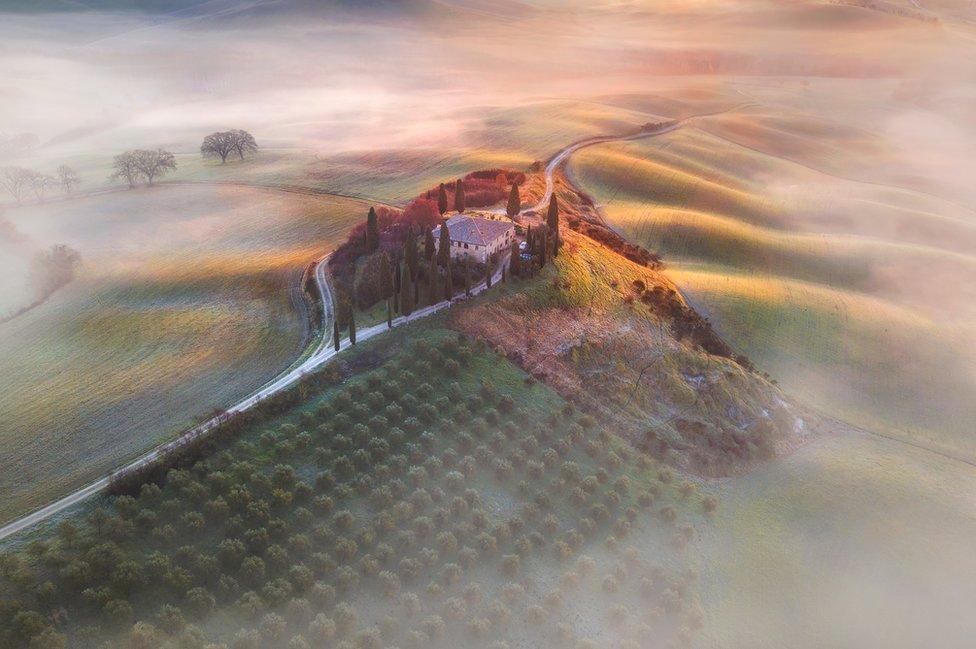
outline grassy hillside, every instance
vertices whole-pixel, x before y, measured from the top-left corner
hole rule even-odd
[[[663,254],[669,275],[737,350],[744,352],[798,399],[863,425],[938,444],[945,449],[972,455],[976,450],[967,422],[976,414],[968,395],[973,394],[976,359],[963,341],[974,332],[973,283],[958,278],[976,278],[976,259],[966,247],[976,232],[976,219],[951,203],[912,190],[841,180],[689,127],[653,140],[602,145],[581,151],[570,163],[570,171],[597,200],[610,223],[627,237]],[[810,117],[805,121],[774,121],[777,129],[791,129],[794,138],[824,141],[820,131],[831,129]],[[852,159],[852,149],[867,156],[874,148],[859,141],[859,130],[830,132],[848,148],[844,161]],[[738,121],[765,125],[765,116],[746,113]],[[717,123],[724,128],[734,120],[725,115]],[[701,121],[702,128],[713,130],[710,118]]]
[[[212,412],[241,398],[289,365],[301,352],[308,335],[301,297],[296,288],[305,265],[342,241],[350,226],[362,219],[367,207],[357,201],[293,195],[265,190],[199,186],[146,189],[9,210],[6,215],[37,246],[66,242],[80,252],[83,261],[77,278],[40,307],[0,327],[0,372],[4,377],[4,390],[0,391],[0,461],[6,469],[0,479],[0,520],[40,505],[101,474]]]
[[[486,340],[564,394],[611,419],[625,437],[666,461],[710,475],[731,474],[774,454],[803,424],[800,414],[784,402],[777,389],[730,358],[703,350],[678,314],[688,307],[673,293],[674,284],[661,273],[639,265],[564,226],[564,246],[558,257],[535,277],[501,287],[498,299],[455,311],[456,327]],[[561,190],[565,206],[570,206],[571,193]]]
[[[638,454],[595,421],[491,351],[430,325],[415,325],[356,349],[315,381],[335,387],[305,390],[298,406],[254,422],[193,465],[170,472],[161,488],[146,486],[135,497],[117,497],[83,520],[70,520],[47,539],[38,538],[22,553],[3,556],[0,586],[8,604],[0,612],[0,645],[21,646],[30,636],[69,637],[72,646],[201,646],[210,640],[235,647],[601,646],[611,637],[617,647],[688,644],[702,621],[695,600],[695,572],[688,570],[683,550],[712,506],[670,472]],[[68,613],[52,629],[36,615],[63,606]]]

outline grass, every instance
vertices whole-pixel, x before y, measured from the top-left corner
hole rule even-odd
[[[651,140],[603,145],[583,150],[572,159],[569,170],[596,199],[610,223],[629,238],[661,253],[669,267],[668,275],[731,343],[779,381],[788,393],[813,406],[865,426],[936,444],[947,450],[973,455],[976,449],[965,423],[976,413],[967,396],[976,388],[972,370],[976,362],[962,341],[973,329],[970,282],[959,282],[959,277],[976,277],[976,259],[958,247],[971,238],[973,223],[948,203],[910,191],[843,181],[688,128]],[[774,121],[776,128],[794,128],[796,138],[813,138],[826,127],[808,116]],[[867,156],[878,149],[857,129],[840,129],[831,136]],[[748,113],[724,117],[716,124],[757,118]],[[700,122],[702,128],[713,131],[711,118]]]
[[[666,276],[630,261],[586,237],[564,228],[564,248],[553,262],[535,276],[500,286],[495,299],[455,310],[454,325],[476,337],[485,339],[566,395],[613,420],[621,435],[678,465],[712,476],[738,471],[767,454],[782,435],[788,435],[795,418],[774,387],[727,358],[709,354],[689,342],[677,340],[671,315],[661,315],[652,297],[656,288],[666,291],[675,286]],[[635,290],[635,282],[641,283],[647,290]],[[766,426],[775,420],[774,434]]]
[[[7,519],[36,507],[92,479],[259,387],[300,354],[307,336],[300,296],[295,290],[304,266],[343,240],[349,228],[361,219],[367,207],[359,201],[278,193],[267,190],[200,186],[147,189],[10,210],[6,215],[35,242],[65,242],[79,250],[84,262],[78,278],[40,307],[0,328],[0,369],[6,378],[0,406],[5,415],[0,434],[4,474],[0,481],[0,518]]]

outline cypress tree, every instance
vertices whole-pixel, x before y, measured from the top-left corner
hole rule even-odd
[[[369,253],[375,252],[379,247],[379,239],[380,237],[378,223],[378,218],[374,208],[370,207],[367,218],[365,238],[366,252]]]
[[[493,264],[490,255],[486,262],[486,288],[490,289],[492,285]]]
[[[392,328],[392,320],[393,316],[392,303],[392,298],[387,298],[387,319],[388,329]]]
[[[449,267],[451,255],[451,243],[449,230],[446,219],[441,225],[439,243],[437,250],[437,264],[445,268]]]
[[[519,244],[517,241],[513,241],[511,245],[510,261],[510,265],[509,269],[513,276],[520,276],[520,266],[521,262]]]
[[[401,286],[401,311],[404,316],[409,316],[413,310],[415,302],[413,281],[407,276]]]
[[[516,183],[512,183],[510,192],[506,209],[506,213],[510,218],[514,218],[519,214],[521,207],[521,202],[518,184]]]
[[[445,295],[445,298],[449,301],[453,299],[454,294],[454,290],[453,273],[450,261],[450,257],[446,268]]]
[[[552,254],[554,258],[557,255],[560,244],[559,229],[559,212],[557,196],[554,192],[550,198],[547,214],[547,224],[549,229],[552,234]]]
[[[416,237],[412,227],[408,230],[406,242],[404,244],[404,258],[407,269],[410,278],[415,278],[417,270],[418,254]]]
[[[439,213],[442,215],[448,211],[448,199],[445,186],[442,182],[439,187],[438,193],[438,197],[437,201]]]
[[[470,272],[470,266],[469,261],[467,255],[464,258],[464,285],[465,295],[470,297],[471,293]]]
[[[354,312],[351,312],[349,322],[349,337],[351,346],[356,344],[356,332],[355,319]]]
[[[437,266],[432,263],[428,270],[428,280],[427,303],[429,305],[435,304],[438,300],[438,293],[437,286],[438,288]]]
[[[425,237],[424,259],[429,262],[436,255],[436,243],[431,229],[427,229]],[[413,274],[414,280],[417,276],[415,271]]]
[[[455,186],[454,209],[459,213],[463,213],[465,210],[465,199],[463,183],[461,179],[457,179]]]
[[[333,319],[333,345],[336,352],[338,352],[340,348],[340,339],[338,319]]]
[[[412,304],[414,307],[419,304],[420,299],[420,295],[419,282],[413,279],[412,284],[413,288],[412,299]]]
[[[400,313],[400,303],[399,303],[401,291],[402,277],[402,270],[400,262],[397,261],[394,272],[393,281],[393,309],[395,313]]]

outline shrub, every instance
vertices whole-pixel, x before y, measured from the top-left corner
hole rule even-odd
[[[286,626],[285,620],[279,615],[272,612],[263,616],[260,623],[260,628],[262,636],[269,640],[278,640],[283,636]]]
[[[262,641],[260,633],[256,630],[242,630],[238,631],[232,644],[232,649],[260,649]]]
[[[275,606],[282,604],[292,595],[293,589],[290,582],[282,578],[277,578],[266,583],[261,591],[262,596],[270,605]]]
[[[287,645],[288,649],[310,649],[310,646],[308,642],[303,636],[299,634],[292,637]]]
[[[446,630],[446,626],[442,618],[437,615],[431,615],[424,619],[422,626],[425,633],[431,638],[438,638],[442,636]]]
[[[516,554],[510,554],[502,556],[501,565],[503,573],[510,577],[516,577],[520,572],[520,557]]]
[[[197,587],[189,590],[186,595],[186,602],[189,610],[196,618],[202,618],[211,613],[216,606],[216,599],[208,590],[202,587]]]
[[[505,604],[500,600],[495,599],[490,605],[487,613],[494,623],[498,624],[503,622],[511,616],[511,612]]]
[[[430,642],[430,637],[422,631],[418,630],[411,630],[406,635],[406,644],[409,649],[427,649]]]
[[[401,585],[399,577],[391,571],[384,571],[379,573],[379,587],[384,596],[391,598],[395,596],[399,592]]]
[[[466,628],[469,634],[478,638],[483,638],[487,636],[491,629],[491,623],[489,619],[482,617],[471,617],[466,624]]]
[[[419,597],[414,593],[405,593],[401,595],[399,600],[400,606],[406,617],[410,617],[418,613],[422,607]]]
[[[382,636],[380,630],[375,627],[362,630],[357,633],[354,639],[355,646],[359,649],[380,649],[382,642]]]
[[[446,585],[458,583],[463,575],[463,571],[460,565],[453,563],[447,563],[440,570],[438,577],[441,582]]]

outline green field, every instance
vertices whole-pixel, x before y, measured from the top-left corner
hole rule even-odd
[[[37,247],[66,242],[82,254],[82,265],[77,278],[40,307],[0,327],[0,373],[5,379],[0,397],[0,462],[6,468],[0,478],[0,518],[5,520],[50,501],[179,432],[212,411],[231,405],[288,366],[302,351],[308,337],[304,305],[297,287],[305,265],[342,241],[349,228],[364,217],[366,205],[354,200],[299,195],[260,189],[201,185],[144,189],[8,210],[6,215]]]

